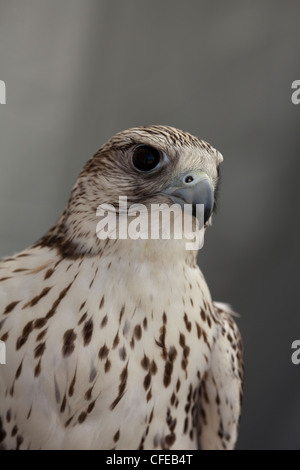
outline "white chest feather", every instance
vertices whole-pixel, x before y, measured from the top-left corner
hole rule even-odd
[[[7,296],[9,282],[14,282],[14,299],[6,297],[6,305],[13,305],[12,311],[3,315],[1,334],[8,332],[7,349],[7,366],[0,370],[6,387],[1,386],[1,397],[5,396],[7,412],[12,404],[22,428],[21,436],[31,436],[26,444],[32,448],[131,448],[176,447],[176,437],[180,436],[180,447],[193,448],[197,445],[193,430],[191,406],[197,395],[197,388],[210,363],[210,350],[217,332],[211,313],[211,300],[204,280],[198,268],[182,264],[165,269],[164,263],[141,263],[126,255],[119,259],[113,256],[96,260],[92,258],[72,261],[50,262],[45,251],[44,261],[35,267],[29,256],[20,274],[2,285],[2,297]],[[14,445],[12,437],[7,445]]]

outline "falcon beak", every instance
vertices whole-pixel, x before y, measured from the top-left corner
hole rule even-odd
[[[164,190],[162,192],[170,197],[174,203],[179,204],[184,211],[184,204],[192,204],[192,215],[196,217],[196,204],[204,204],[204,225],[208,220],[212,214],[214,203],[214,189],[212,181],[206,173],[194,171],[192,171],[176,176],[171,185]]]

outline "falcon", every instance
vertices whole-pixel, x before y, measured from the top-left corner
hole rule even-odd
[[[187,250],[183,239],[100,239],[97,235],[97,208],[101,203],[116,206],[120,196],[126,196],[130,204],[143,204],[147,207],[157,203],[203,204],[205,229],[210,223],[215,204],[222,155],[206,142],[175,128],[155,125],[129,129],[115,135],[86,163],[77,180],[65,209],[55,226],[33,246],[0,262],[0,340],[6,345],[6,364],[0,365],[0,449],[233,449],[236,443],[241,406],[243,369],[241,338],[228,304],[213,302],[206,282],[197,264],[197,250]]]

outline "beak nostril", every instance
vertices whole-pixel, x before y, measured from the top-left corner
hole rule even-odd
[[[190,176],[186,176],[184,181],[186,182],[184,183],[190,183],[194,181],[194,180],[193,176],[189,175]]]

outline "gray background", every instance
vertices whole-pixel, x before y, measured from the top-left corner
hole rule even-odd
[[[244,340],[246,367],[245,396],[238,449],[300,449],[300,368],[291,363],[291,342],[300,338],[299,293],[299,141],[300,106],[291,103],[291,83],[300,77],[299,51],[300,37],[300,1],[233,1],[153,0],[0,0],[0,78],[7,84],[7,105],[0,105],[0,256],[9,255],[30,245],[56,221],[66,202],[71,188],[83,164],[112,134],[129,127],[155,123],[173,125],[205,138],[221,151],[225,157],[219,210],[199,258],[214,298],[231,302],[242,316],[238,321]]]

